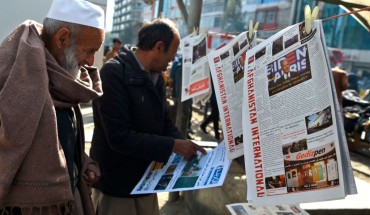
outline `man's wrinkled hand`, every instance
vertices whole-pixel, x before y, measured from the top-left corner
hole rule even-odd
[[[203,154],[207,154],[206,150],[204,148],[189,140],[185,140],[177,139],[176,138],[173,150],[176,154],[182,155],[186,160],[190,160],[195,154],[196,156],[197,151],[199,151]]]

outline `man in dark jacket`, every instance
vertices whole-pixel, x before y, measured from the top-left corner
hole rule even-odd
[[[95,206],[96,214],[112,215],[117,214],[159,214],[157,194],[145,195],[130,195],[131,191],[140,180],[151,161],[167,162],[172,152],[182,155],[185,159],[189,159],[199,151],[206,153],[204,149],[191,141],[184,139],[177,129],[169,119],[165,99],[165,89],[164,80],[161,74],[167,67],[169,62],[173,60],[176,54],[180,40],[179,33],[173,22],[167,19],[159,18],[146,23],[139,31],[137,49],[126,45],[120,54],[103,66],[101,76],[104,95],[93,102],[94,120],[95,126],[90,155],[100,164],[102,177],[93,192],[93,199]]]

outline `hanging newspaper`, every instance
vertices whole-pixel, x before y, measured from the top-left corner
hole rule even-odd
[[[214,87],[221,120],[225,143],[227,150],[227,155],[230,160],[238,157],[244,154],[243,147],[242,113],[242,105],[243,83],[245,58],[246,52],[256,45],[256,31],[250,41],[247,36],[247,32],[243,32],[222,48],[212,51],[208,54],[208,58]]]
[[[196,36],[191,35],[187,36],[181,40],[181,49],[183,58],[182,77],[182,86],[181,101],[184,101],[199,95],[206,93],[210,90],[210,77],[208,61],[206,56],[208,52],[207,43],[207,35],[208,34],[204,33]]]
[[[272,206],[256,207],[249,203],[237,203],[233,204],[225,205],[231,214],[232,215],[310,215],[306,211],[299,207],[299,205],[276,205]]]
[[[139,194],[163,192],[167,192],[202,189],[212,187],[222,186],[231,163],[226,156],[224,143],[222,142],[217,147],[212,150],[207,150],[207,154],[204,155],[199,152],[195,157],[188,161],[184,160],[181,155],[174,154],[171,156],[166,164],[155,162],[151,163],[142,178],[130,194]]]
[[[207,46],[209,50],[218,49],[224,46],[231,41],[231,40],[236,37],[234,35],[226,34],[222,33],[208,32],[207,37]],[[193,98],[193,104],[201,103],[199,104],[204,105],[208,102],[213,92],[211,91],[213,90],[209,90],[209,91],[201,95],[194,97]]]
[[[293,204],[342,198],[347,194],[357,193],[353,175],[339,107],[326,50],[325,41],[321,21],[314,21],[311,33],[307,34],[302,23],[286,28],[258,45],[247,53],[247,61],[246,75],[244,80],[243,109],[243,131],[245,139],[245,165],[247,173],[247,199],[255,205]]]

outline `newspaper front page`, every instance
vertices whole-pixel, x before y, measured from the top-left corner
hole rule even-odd
[[[211,32],[208,32],[207,37],[208,50],[213,50],[218,49],[224,46],[231,41],[231,40],[236,37],[234,35]],[[193,104],[195,104],[199,103],[202,105],[206,105],[206,104],[209,100],[213,92],[211,91],[213,90],[210,90],[204,94],[194,97],[193,98]]]
[[[210,89],[210,77],[209,66],[207,58],[208,49],[207,44],[207,34],[203,33],[195,36],[189,35],[181,39],[181,49],[183,58],[182,69],[182,87],[181,100],[182,102],[200,95],[207,93]]]
[[[324,37],[320,21],[314,21],[311,33],[307,34],[304,30],[303,23],[288,27],[258,45],[247,53],[246,57],[248,64],[245,72],[243,100],[243,131],[245,139],[245,162],[247,174],[247,200],[251,200],[254,205],[294,204],[299,203],[343,198],[346,194],[345,190],[346,186],[350,187],[355,190],[353,175],[349,174],[352,170],[350,165],[346,167],[351,169],[344,169],[343,162],[348,163],[349,157],[342,155],[348,153],[348,148],[343,147],[346,143],[341,136],[338,124],[339,110],[335,103],[331,78],[332,74],[327,61],[323,44]],[[344,181],[344,177],[348,179]]]
[[[306,211],[299,207],[299,205],[284,205],[264,206],[256,207],[249,203],[236,203],[232,204],[226,205],[227,208],[231,214],[232,215],[310,215]]]
[[[227,159],[225,150],[224,141],[217,146],[217,147],[212,150],[208,149],[206,155],[201,154],[200,152],[193,158],[191,160],[187,161],[181,156],[174,153],[169,159],[167,163],[165,164],[158,162],[153,162],[151,163],[140,181],[130,194],[143,194],[148,193],[169,192],[200,189],[212,187],[222,186],[230,166],[231,162]]]
[[[227,148],[227,157],[231,160],[244,154],[243,145],[242,114],[243,79],[244,75],[245,57],[248,49],[249,50],[256,45],[256,31],[250,41],[247,36],[248,32],[243,32],[223,47],[217,50],[211,51],[208,55],[208,59],[217,100],[224,137],[225,144]]]

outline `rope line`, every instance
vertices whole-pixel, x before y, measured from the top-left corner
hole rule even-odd
[[[337,18],[344,16],[348,16],[349,15],[354,14],[365,11],[370,11],[370,6],[361,9],[355,10],[348,12],[340,14],[326,18],[320,20],[324,21],[322,22]],[[265,29],[257,30],[258,32],[265,31],[271,31],[284,29],[285,28],[290,26],[278,26],[280,27],[272,28],[267,28]],[[237,35],[241,33],[242,32],[228,32],[224,34],[227,35],[233,35],[233,34]],[[221,33],[213,32],[208,32],[216,35],[219,34]]]

